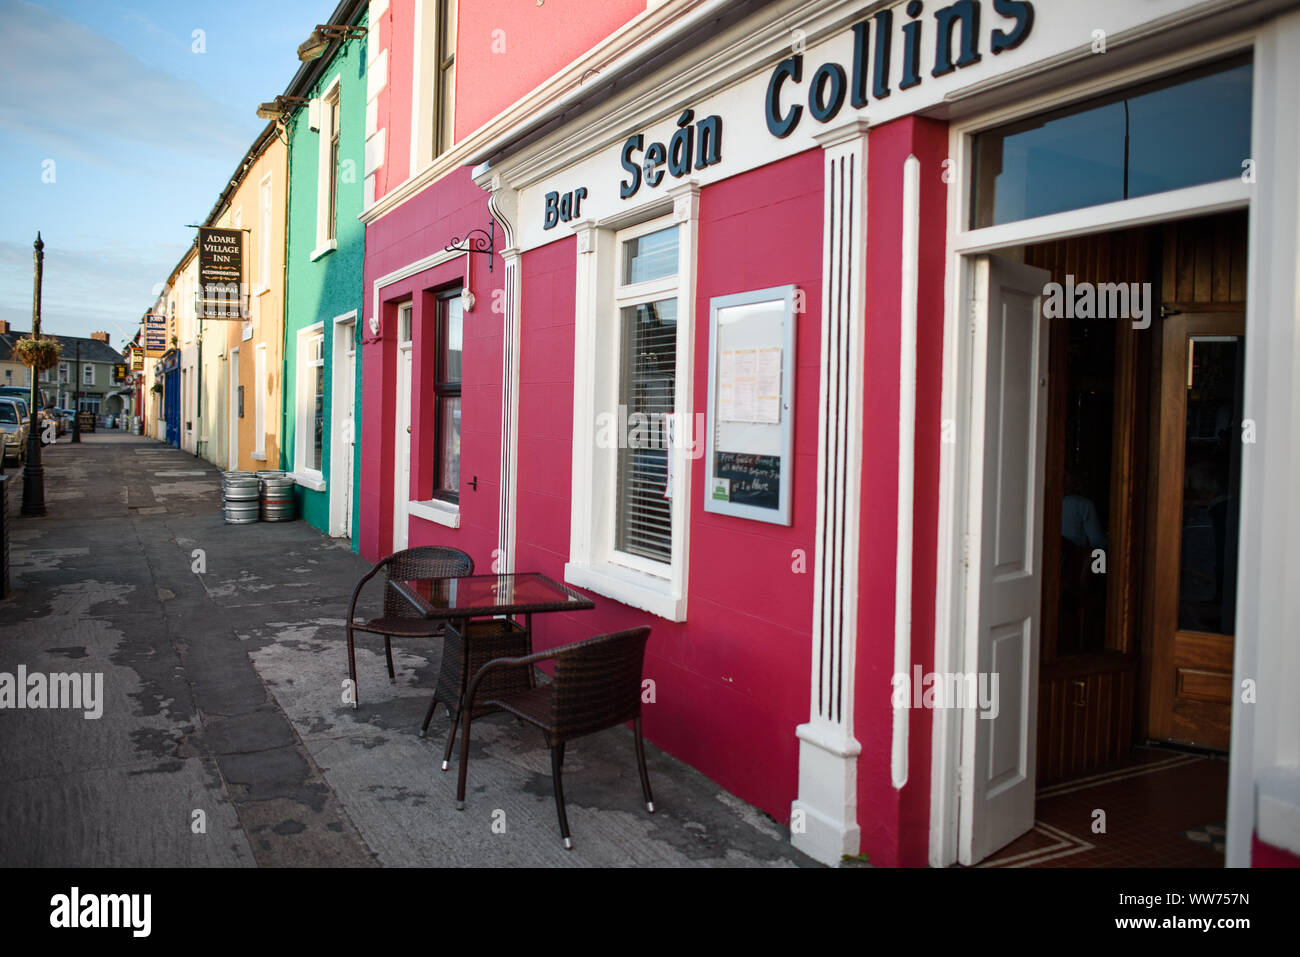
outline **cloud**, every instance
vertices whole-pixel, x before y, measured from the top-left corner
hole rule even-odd
[[[0,0],[0,19],[6,25],[0,47],[0,128],[21,133],[48,148],[111,165],[112,144],[125,144],[172,153],[239,156],[247,145],[241,122],[233,108],[213,98],[194,81],[158,70],[131,54],[126,48],[85,26],[24,0]]]
[[[139,318],[152,302],[154,285],[166,280],[184,250],[162,242],[91,250],[61,247],[57,241],[46,235],[42,291],[42,320],[45,331],[63,334],[84,334],[97,329],[109,329],[116,337],[133,335]],[[6,319],[16,328],[27,330],[31,324],[30,294],[33,276],[33,245],[0,240],[0,288],[28,290],[24,301],[0,305],[0,319]]]

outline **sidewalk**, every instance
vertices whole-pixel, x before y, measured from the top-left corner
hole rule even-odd
[[[381,641],[362,639],[357,655],[362,707],[355,711],[340,700],[346,665],[343,624],[352,587],[368,567],[343,541],[325,538],[303,522],[227,527],[220,516],[220,472],[198,459],[147,438],[100,432],[44,450],[47,517],[17,518],[21,482],[11,489],[11,598],[0,603],[0,674],[103,673],[102,717],[87,719],[82,711],[0,708],[0,866],[808,866],[781,826],[651,745],[646,747],[657,812],[649,816],[642,806],[630,730],[619,728],[570,744],[565,763],[565,786],[575,850],[562,849],[552,797],[549,758],[539,733],[501,715],[475,723],[466,811],[455,811],[455,774],[437,770],[449,720],[441,707],[425,740],[417,734],[440,663],[437,642],[394,642],[397,683],[388,683]]]

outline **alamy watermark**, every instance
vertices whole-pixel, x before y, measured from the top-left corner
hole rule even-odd
[[[0,709],[53,709],[84,710],[83,718],[90,720],[100,719],[103,712],[103,673],[54,673],[28,672],[25,665],[19,665],[16,673],[0,672]]]
[[[923,673],[920,665],[914,665],[911,678],[905,673],[896,673],[892,679],[892,704],[894,708],[956,709],[977,708],[984,719],[995,719],[999,712],[999,673]]]
[[[1084,282],[1076,284],[1072,274],[1067,274],[1065,284],[1050,282],[1043,287],[1043,314],[1045,318],[1090,319],[1118,319],[1131,320],[1134,329],[1146,329],[1151,325],[1153,296],[1151,283],[1100,283]]]
[[[685,449],[688,458],[697,459],[703,455],[702,439],[705,427],[704,413],[651,412],[629,412],[625,405],[620,404],[616,412],[601,412],[596,417],[596,446],[603,449],[625,449],[663,451],[672,448]]]

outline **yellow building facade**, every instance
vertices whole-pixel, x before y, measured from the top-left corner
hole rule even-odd
[[[223,469],[255,470],[279,467],[281,438],[281,374],[283,366],[287,176],[287,151],[272,122],[263,130],[244,158],[206,223],[211,226],[243,231],[243,283],[240,296],[246,308],[246,319],[198,319],[202,376],[201,455]]]

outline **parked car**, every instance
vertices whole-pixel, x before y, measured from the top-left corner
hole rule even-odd
[[[3,445],[0,454],[7,465],[11,461],[17,463],[23,461],[25,457],[27,429],[23,421],[22,411],[17,400],[7,396],[0,396],[0,441]]]

